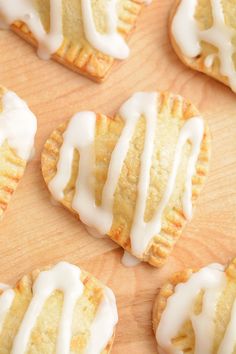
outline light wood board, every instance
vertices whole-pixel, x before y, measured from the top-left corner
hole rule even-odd
[[[45,62],[38,59],[33,49],[12,33],[0,31],[0,83],[16,92],[27,101],[38,118],[38,130],[36,142],[36,156],[28,166],[26,173],[10,204],[0,227],[0,281],[12,284],[23,274],[36,268],[62,260],[66,260],[80,265],[112,287],[117,298],[120,317],[113,354],[156,354],[156,346],[151,324],[151,316],[152,304],[157,290],[172,272],[188,267],[199,267],[211,262],[228,262],[236,253],[236,96],[228,88],[201,74],[188,69],[178,60],[169,43],[167,31],[167,17],[172,5],[172,0],[154,0],[152,5],[144,10],[135,32],[130,41],[131,55],[127,61],[115,65],[111,75],[106,82],[100,85],[81,77],[52,61]],[[52,205],[40,172],[40,155],[44,142],[54,128],[74,113],[81,110],[94,110],[112,115],[134,91],[169,90],[181,94],[194,102],[208,121],[211,128],[213,139],[213,150],[210,175],[205,188],[199,200],[193,221],[187,226],[166,266],[159,270],[143,264],[131,269],[124,268],[120,262],[122,251],[116,244],[109,240],[96,240],[88,235],[81,224],[72,217],[66,210]]]

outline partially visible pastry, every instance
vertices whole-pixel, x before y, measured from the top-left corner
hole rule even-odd
[[[6,89],[0,86],[0,218],[1,218],[8,205],[12,195],[15,191],[19,182],[23,176],[27,162],[30,158],[34,147],[34,140],[37,128],[37,121],[35,115],[30,110],[26,103],[13,92]]]
[[[18,282],[15,288],[1,291],[0,300],[0,354],[55,354],[106,354],[110,353],[115,333],[115,329],[118,319],[115,297],[112,291],[91,275],[81,270],[77,266],[62,262],[45,270],[33,272],[31,275],[25,276]]]
[[[172,10],[170,22],[170,35],[173,46],[180,59],[186,64],[192,68],[205,73],[222,82],[229,86],[236,93],[236,0],[177,0]]]
[[[46,142],[42,155],[42,172],[47,185],[54,198],[59,201],[85,224],[102,235],[106,234],[126,250],[139,259],[158,267],[165,262],[181,234],[186,223],[192,216],[192,211],[206,178],[208,170],[210,153],[210,135],[207,125],[196,108],[182,97],[168,93],[142,92],[133,95],[128,101],[124,103],[114,119],[94,112],[81,112],[55,130]]]
[[[105,79],[109,72],[115,59],[126,59],[129,55],[129,48],[126,40],[134,28],[138,17],[143,6],[146,0],[50,0],[17,0],[17,7],[14,0],[0,0],[0,25],[4,28],[8,26],[15,32],[27,41],[38,48],[38,53],[41,58],[46,59],[51,57],[60,63],[77,72],[97,81],[101,81]]]
[[[236,322],[236,261],[235,259],[226,267],[219,264],[212,264],[197,271],[188,270],[175,274],[170,281],[161,288],[155,302],[153,312],[153,325],[158,345],[158,354],[179,354],[183,353],[194,354],[236,354],[236,334],[235,330]]]

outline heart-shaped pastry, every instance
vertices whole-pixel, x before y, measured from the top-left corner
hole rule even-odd
[[[236,313],[236,260],[234,259],[230,264],[225,267],[219,264],[212,264],[197,271],[193,271],[189,269],[173,275],[170,281],[161,288],[155,302],[153,312],[153,325],[158,345],[158,354],[186,353],[191,354],[231,354],[235,353],[236,334],[235,335]]]
[[[37,126],[37,121],[35,116],[30,110],[25,102],[14,93],[0,86],[0,218],[1,218],[8,205],[9,201],[24,173],[26,165],[32,154]]]
[[[136,93],[124,104],[114,119],[91,112],[82,112],[77,114],[68,122],[61,125],[48,139],[42,154],[42,170],[44,178],[54,198],[59,201],[82,220],[88,226],[108,236],[139,259],[158,267],[163,264],[183,230],[186,220],[192,218],[192,207],[195,203],[207,175],[210,151],[210,137],[208,128],[194,106],[179,96],[166,93]]]
[[[34,271],[32,275],[24,276],[17,284],[13,290],[4,286],[4,290],[0,290],[0,353],[9,354],[29,353],[42,354],[54,353],[59,354],[106,354],[110,353],[115,333],[115,329],[118,319],[115,297],[111,289],[106,287],[94,277],[76,266],[65,262],[61,262],[51,268],[41,271]]]
[[[17,0],[17,5],[15,0],[0,0],[0,26],[3,28],[10,26],[12,30],[22,37],[28,42],[38,48],[38,53],[41,58],[46,59],[51,57],[71,69],[88,77],[97,81],[101,81],[105,79],[109,72],[115,59],[126,59],[129,55],[129,50],[126,40],[134,28],[136,21],[143,6],[146,0],[101,0],[97,1],[91,0],[34,0]]]
[[[236,93],[236,15],[235,11],[236,5],[235,1],[219,0],[177,0],[171,15],[170,28],[170,34],[173,46],[177,54],[183,62],[192,68],[205,73],[226,84]]]

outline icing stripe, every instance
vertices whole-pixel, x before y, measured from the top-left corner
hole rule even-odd
[[[115,298],[113,292],[109,288],[105,287],[104,290],[104,297],[99,307],[95,318],[92,324],[89,341],[87,347],[84,352],[84,354],[99,354],[103,352],[109,341],[113,335],[115,326],[118,320],[118,317]]]
[[[129,267],[134,267],[138,265],[141,261],[137,258],[132,255],[126,251],[124,251],[124,252],[121,263],[124,265],[122,266]]]
[[[97,31],[93,16],[92,4],[91,0],[82,0],[81,4],[82,8],[83,19],[84,27],[85,34],[87,39],[92,46],[98,50],[115,58],[120,59],[126,59],[129,55],[129,48],[121,34],[117,31],[118,25],[118,0],[111,0],[106,2],[106,7],[107,29],[107,33],[102,34]]]
[[[175,181],[181,160],[182,150],[187,141],[191,141],[192,147],[188,163],[183,201],[183,207],[186,218],[192,218],[192,178],[195,173],[195,169],[204,132],[204,121],[199,117],[194,117],[186,121],[180,132],[177,144],[172,168],[163,197],[151,222],[145,223],[144,216],[150,181],[150,173],[156,133],[158,126],[158,95],[154,93],[144,93],[140,92],[133,95],[120,109],[120,115],[125,123],[120,137],[112,153],[107,177],[102,194],[102,202],[100,206],[96,206],[94,192],[94,177],[93,173],[94,163],[94,146],[96,119],[95,113],[89,112],[77,113],[70,122],[63,136],[64,140],[60,153],[56,174],[49,184],[49,189],[56,200],[64,200],[64,190],[70,180],[74,149],[78,150],[80,154],[79,169],[75,194],[72,204],[73,209],[78,212],[81,220],[89,226],[96,229],[101,234],[107,234],[112,228],[114,195],[137,123],[142,115],[146,120],[146,127],[144,148],[141,158],[141,170],[138,184],[137,201],[131,232],[131,243],[132,253],[138,257],[142,256],[152,238],[160,232],[162,215],[175,188]]]
[[[18,156],[25,160],[29,160],[34,144],[34,138],[36,133],[37,127],[37,121],[35,115],[31,112],[26,103],[22,100],[13,92],[7,91],[2,98],[2,103],[3,109],[0,113],[0,147],[6,139],[11,148],[15,149]]]
[[[201,54],[202,49],[200,45],[202,41],[209,43],[216,47],[219,51],[214,55],[220,59],[220,74],[227,77],[232,90],[236,91],[236,72],[233,60],[233,56],[235,49],[232,41],[236,33],[233,29],[226,25],[224,17],[223,6],[221,0],[211,0],[212,13],[213,19],[213,25],[210,29],[204,30],[200,30],[197,22],[195,18],[195,10],[199,0],[181,0],[172,23],[172,33],[179,47],[184,55],[190,58],[194,58]],[[205,64],[208,69],[213,62],[211,55],[210,58],[206,58]]]
[[[191,156],[189,158],[185,188],[183,199],[183,208],[185,216],[189,220],[192,216],[192,178],[195,172],[195,167],[199,153],[204,131],[204,125],[203,120],[199,117],[194,117],[187,121],[181,130],[177,144],[172,170],[169,176],[166,189],[155,214],[152,220],[145,224],[144,218],[145,204],[143,201],[147,201],[147,193],[145,199],[139,199],[139,201],[143,206],[143,214],[136,208],[133,225],[131,231],[131,244],[133,253],[138,256],[144,252],[152,238],[161,231],[161,223],[164,210],[168,204],[175,187],[175,182],[178,170],[181,160],[181,153],[184,146],[189,139],[192,144]],[[141,182],[138,189],[138,195],[141,196],[143,192]],[[150,167],[148,166],[147,172],[149,175]],[[145,162],[145,156],[143,160]]]

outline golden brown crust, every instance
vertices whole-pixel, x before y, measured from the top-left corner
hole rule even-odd
[[[181,0],[175,0],[175,2],[172,6],[169,19],[169,36],[174,50],[179,58],[184,64],[190,68],[206,74],[211,77],[230,87],[229,81],[227,77],[221,75],[220,70],[220,66],[218,61],[214,63],[214,65],[209,68],[204,65],[205,60],[207,55],[202,52],[202,53],[195,58],[191,58],[187,57],[183,54],[176,41],[172,33],[172,28],[171,28],[173,20],[180,4]]]
[[[9,146],[7,142],[4,142],[0,148],[0,219],[2,218],[3,214],[7,208],[8,204],[20,181],[23,176],[25,169],[26,165],[26,161],[17,156],[14,150]],[[2,110],[2,98],[7,89],[1,86],[0,87],[0,113]]]
[[[129,229],[132,221],[132,214],[135,204],[136,185],[131,184],[127,187],[129,176],[139,172],[139,168],[132,163],[140,158],[140,151],[138,156],[135,150],[132,156],[127,158],[124,169],[126,174],[122,176],[125,184],[120,184],[120,194],[124,193],[124,190],[130,190],[130,195],[119,195],[119,188],[115,196],[115,200],[121,199],[121,201],[114,206],[114,219],[112,228],[108,234],[108,236],[131,253]],[[173,206],[167,209],[164,214],[162,228],[159,235],[154,236],[148,248],[141,259],[157,267],[162,266],[171,252],[174,246],[181,234],[186,223],[183,210],[182,203],[174,203]],[[101,136],[102,145],[97,145],[99,160],[103,166],[106,160],[106,168],[103,168],[97,179],[104,181],[100,189],[104,184],[111,153],[118,139],[123,125],[119,115],[112,119],[103,115],[97,114],[97,136]],[[187,119],[200,114],[193,105],[179,96],[165,92],[160,94],[160,100],[159,115],[164,117],[179,118],[179,125],[182,126]],[[45,145],[42,155],[42,172],[47,185],[56,173],[60,149],[63,142],[63,133],[67,126],[66,122],[53,132]],[[207,125],[205,125],[205,130],[200,152],[196,168],[196,174],[192,180],[192,201],[194,206],[205,180],[208,172],[210,153],[210,133]],[[73,210],[71,206],[72,201],[76,177],[65,191],[65,197],[61,203],[72,212],[76,217],[80,217]],[[125,209],[124,205],[132,203],[133,203],[123,216],[118,215],[121,209]],[[140,127],[140,133],[143,137],[143,131]],[[106,140],[104,136],[110,136]],[[75,164],[78,165],[78,158]],[[126,224],[122,223],[124,219]],[[106,151],[109,150],[109,155]],[[125,199],[127,197],[127,204]],[[128,165],[132,162],[131,166]]]
[[[178,284],[187,282],[193,273],[197,272],[197,269],[186,269],[186,270],[178,272],[172,275],[168,282],[163,285],[158,291],[158,293],[154,302],[152,316],[153,328],[155,335],[161,318],[164,311],[167,305],[168,298],[174,294],[175,288]],[[236,283],[236,257],[228,264],[225,270],[227,277],[228,281]]]
[[[52,267],[45,267],[40,270],[34,270],[31,274],[23,276],[17,283],[14,289],[15,294],[15,298],[3,325],[3,329],[0,335],[0,352],[8,353],[10,354],[13,341],[19,327],[33,295],[33,285],[40,272],[49,270]],[[71,350],[76,354],[82,353],[89,337],[89,327],[91,324],[102,299],[102,293],[104,286],[100,281],[90,274],[82,270],[80,278],[84,286],[84,291],[76,306],[75,312],[83,307],[84,309],[80,310],[80,314],[87,315],[88,319],[79,318],[80,324],[79,328],[84,328],[80,334],[74,332],[72,337],[71,346]],[[49,320],[55,315],[47,311],[51,309],[53,313],[59,312],[63,302],[60,291],[56,291],[49,299],[41,313],[37,324],[31,333],[30,342],[28,346],[27,354],[35,353],[33,354],[52,353],[56,342],[57,330],[58,322],[53,327]],[[115,336],[115,329],[112,337],[101,354],[110,354]],[[49,328],[46,328],[47,324],[49,324]],[[60,316],[56,319],[59,321]]]
[[[52,57],[54,60],[75,72],[83,75],[97,82],[101,82],[105,80],[109,74],[110,71],[115,60],[111,57],[100,52],[91,47],[88,42],[78,43],[72,42],[70,39],[64,36],[64,40],[59,50]],[[123,6],[123,11],[120,16],[119,21],[119,31],[125,38],[129,37],[135,27],[139,15],[144,4],[144,0],[128,0],[126,6]],[[37,47],[37,42],[25,24],[17,20],[11,27],[13,31],[29,43],[35,47]]]

